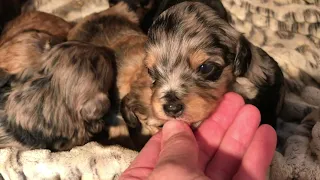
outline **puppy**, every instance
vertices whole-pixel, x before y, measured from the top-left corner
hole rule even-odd
[[[19,16],[8,22],[5,26],[2,32],[0,44],[9,40],[17,35],[22,32],[30,30],[35,30],[47,33],[56,36],[64,38],[66,37],[69,31],[72,27],[72,25],[61,18],[51,14],[43,12],[37,11],[31,11],[33,12],[29,12],[23,13]]]
[[[34,74],[41,67],[43,63],[40,58],[43,53],[47,52],[55,45],[64,41],[64,40],[57,37],[44,32],[36,31],[33,30],[20,33],[14,37],[0,45],[0,69],[4,72],[0,75],[2,79],[6,79],[5,76],[14,76],[13,81],[24,81]]]
[[[122,136],[123,137],[129,137],[130,133],[133,143],[133,148],[131,142],[128,146],[129,139],[125,138],[120,142],[116,142],[128,148],[141,149],[149,137],[150,132],[154,131],[154,129],[149,129],[139,126],[139,129],[135,128],[137,124],[127,124],[131,127],[134,127],[131,132],[128,131],[127,126],[124,120],[128,118],[134,118],[135,121],[131,120],[127,121],[128,123],[133,122],[138,122],[138,119],[144,119],[149,117],[149,111],[151,92],[150,87],[152,83],[152,79],[148,76],[147,69],[144,64],[145,52],[144,48],[147,37],[139,27],[139,17],[127,3],[120,2],[108,9],[99,13],[93,14],[78,23],[70,32],[68,38],[70,40],[77,40],[91,43],[100,46],[109,47],[115,51],[116,55],[117,72],[116,83],[116,88],[113,96],[116,97],[114,104],[114,112],[118,115],[116,119],[109,117],[109,130],[110,138]]]
[[[4,113],[5,117],[1,116],[0,129],[0,148],[15,146],[19,148],[33,149],[38,148],[46,148],[54,151],[69,150],[75,146],[86,144],[96,134],[102,131],[105,125],[103,117],[108,111],[110,106],[109,95],[108,93],[111,87],[114,76],[114,54],[112,50],[104,47],[98,47],[82,42],[71,41],[58,44],[40,57],[44,63],[39,73],[24,83],[16,86],[7,94],[4,107]]]
[[[147,53],[145,62],[150,76],[153,80],[151,105],[154,116],[158,119],[158,124],[162,124],[169,120],[182,120],[196,127],[212,113],[215,109],[225,93],[232,91],[239,93],[245,99],[246,103],[252,104],[258,107],[262,116],[261,124],[269,124],[276,127],[276,118],[282,105],[283,97],[283,75],[277,63],[266,52],[250,43],[244,36],[229,25],[226,18],[223,18],[223,10],[217,10],[201,2],[182,2],[171,6],[157,17],[150,28],[148,35],[149,39],[146,45],[146,49]]]
[[[145,32],[147,31],[148,26],[150,26],[150,22],[152,22],[152,18],[153,18],[158,6],[159,5],[161,1],[159,0],[110,0],[109,2],[111,7],[112,7],[118,3],[120,2],[124,2],[128,4],[129,8],[135,12],[139,19],[139,22],[141,30]]]
[[[43,64],[40,60],[41,55],[49,50],[55,45],[65,41],[68,33],[71,27],[69,23],[58,17],[42,12],[32,12],[23,14],[8,23],[5,27],[0,39],[0,67],[6,74],[14,76],[14,80],[24,80],[33,74]],[[1,73],[0,75],[1,80],[5,78]]]

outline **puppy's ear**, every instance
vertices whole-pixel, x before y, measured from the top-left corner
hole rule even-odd
[[[251,48],[250,49],[251,43],[242,35],[241,35],[238,42],[236,49],[236,56],[234,62],[234,72],[235,76],[243,76],[246,72],[251,62],[252,57]]]
[[[107,95],[103,93],[98,93],[91,99],[84,103],[81,107],[79,112],[81,116],[84,120],[88,120],[88,121],[92,120],[96,120],[101,118],[108,112],[110,107],[110,103],[109,99]]]
[[[138,118],[130,107],[129,103],[130,99],[130,94],[127,94],[121,101],[121,106],[120,111],[123,117],[123,118],[128,126],[130,128],[134,129],[140,127],[140,122]]]

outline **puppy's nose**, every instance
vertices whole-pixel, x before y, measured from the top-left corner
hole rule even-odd
[[[173,117],[175,118],[180,116],[183,112],[184,108],[184,105],[182,103],[178,102],[174,102],[172,103],[168,103],[164,105],[163,104],[163,108],[165,112],[168,116]]]

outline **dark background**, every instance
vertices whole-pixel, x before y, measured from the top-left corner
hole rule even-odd
[[[28,0],[0,0],[0,31],[1,33],[3,28],[6,23],[7,22],[11,20],[15,17],[19,15],[21,10],[22,5]]]

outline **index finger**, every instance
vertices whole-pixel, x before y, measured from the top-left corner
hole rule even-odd
[[[151,138],[146,144],[135,159],[131,164],[122,174],[120,178],[121,179],[144,179],[149,176],[149,175],[153,170],[157,162],[161,149],[161,147],[162,131],[159,132],[153,136]]]

